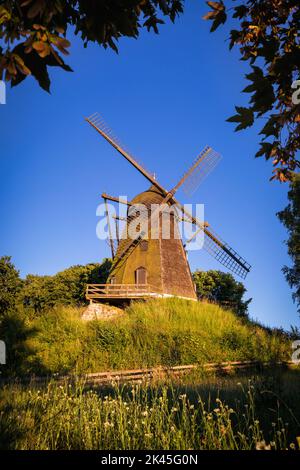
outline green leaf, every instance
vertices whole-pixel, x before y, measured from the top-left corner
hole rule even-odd
[[[270,157],[270,154],[273,148],[273,144],[268,142],[264,142],[260,143],[260,147],[261,146],[259,151],[255,154],[256,159],[257,158],[261,156],[265,155],[267,159]]]
[[[235,132],[236,131],[242,130],[253,125],[254,121],[254,113],[252,109],[253,108],[248,108],[235,106],[236,110],[238,114],[235,115],[227,119],[227,122],[232,122],[239,123],[239,125],[235,128]]]
[[[213,7],[213,11],[208,12],[207,14],[203,16],[203,19],[208,20],[212,20],[213,22],[210,31],[213,32],[222,24],[226,23],[227,16],[225,10],[225,6],[223,2],[208,1],[206,2],[212,9]]]
[[[259,134],[265,136],[265,138],[272,136],[275,136],[277,139],[279,136],[279,124],[278,124],[276,116],[272,115],[263,128],[260,132]]]
[[[57,62],[56,58],[51,54],[45,58],[46,65],[49,66],[55,66],[60,67],[64,70],[69,72],[73,72],[73,69],[63,61],[62,57],[57,54],[58,57],[60,62]]]
[[[241,19],[247,16],[249,10],[247,6],[243,5],[239,5],[234,8],[235,12],[233,15],[233,18],[236,18]]]
[[[24,47],[23,44],[19,44],[14,50],[13,52],[19,55],[23,60],[26,66],[31,72],[31,73],[38,82],[39,84],[45,91],[50,92],[50,80],[49,75],[47,70],[46,59],[41,58],[35,51],[26,54],[24,51]],[[12,88],[22,81],[19,77],[15,80],[12,80]]]
[[[217,15],[213,22],[212,26],[210,30],[210,32],[214,32],[220,25],[225,23],[227,19],[227,15],[226,15],[225,11],[220,11]]]
[[[225,7],[223,1],[219,2],[212,1],[208,1],[206,2],[208,6],[209,6],[215,10],[221,11],[225,9]]]
[[[230,51],[236,43],[240,38],[241,36],[241,32],[237,30],[231,30],[230,35],[230,46],[229,44]]]
[[[263,70],[256,66],[252,66],[252,72],[246,75],[246,78],[252,82],[252,84],[247,86],[242,92],[249,93],[253,93],[250,102],[254,111],[258,113],[258,117],[270,110],[272,108],[275,98],[272,82],[271,76],[264,76]]]

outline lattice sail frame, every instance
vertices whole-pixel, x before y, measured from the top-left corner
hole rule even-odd
[[[85,119],[94,126],[99,129],[110,138],[113,143],[117,146],[125,150],[128,155],[137,162],[140,166],[144,168],[147,173],[154,179],[156,179],[156,175],[148,170],[141,160],[136,158],[135,156],[133,157],[129,149],[122,143],[118,137],[116,137],[112,130],[104,120],[101,115],[97,112]]]
[[[184,183],[182,187],[183,190],[186,195],[190,196],[197,190],[199,186],[203,181],[211,172],[215,168],[222,158],[220,154],[210,147],[206,146],[197,157],[193,163],[193,165],[198,164],[194,171]],[[205,159],[202,158],[205,157]]]
[[[184,216],[184,221],[192,224],[196,226],[198,231],[199,228],[203,230],[204,234],[204,241],[203,248],[212,256],[223,265],[243,279],[245,279],[251,269],[251,265],[242,257],[226,242],[213,230],[209,224],[201,222],[201,221],[195,218],[179,204],[178,208]]]
[[[213,234],[218,243],[213,239],[205,234],[204,240],[204,244],[203,248],[224,266],[239,276],[243,279],[245,279],[251,268],[251,265],[245,260],[232,248],[225,242],[209,227],[209,232]]]

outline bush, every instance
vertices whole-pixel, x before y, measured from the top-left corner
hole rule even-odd
[[[110,259],[104,259],[101,264],[96,263],[83,266],[79,265],[71,267],[53,276],[46,276],[28,275],[25,280],[23,287],[20,293],[19,300],[27,309],[35,314],[40,313],[44,310],[60,305],[67,305],[76,306],[86,303],[85,295],[86,285],[89,283],[105,283],[107,279],[111,264]]]
[[[22,282],[19,276],[19,272],[15,268],[11,261],[11,257],[5,256],[0,257],[0,320],[1,322],[1,317],[9,311],[13,311],[16,305],[17,297],[22,285]]]
[[[246,289],[242,282],[237,282],[231,274],[220,271],[212,270],[207,271],[196,271],[193,275],[193,277],[196,287],[197,294],[199,299],[205,299],[219,304],[226,308],[228,308],[235,312],[239,317],[247,317],[248,313],[248,306],[252,299],[243,300],[243,297],[246,292]]]

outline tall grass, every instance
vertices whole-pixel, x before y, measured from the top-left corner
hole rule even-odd
[[[262,429],[256,407],[256,388],[250,383],[242,392],[245,402],[232,408],[220,398],[203,400],[199,394],[191,400],[188,395],[173,387],[164,387],[149,388],[145,386],[136,386],[124,389],[116,387],[104,396],[93,390],[85,391],[82,384],[57,386],[55,383],[49,383],[45,389],[38,390],[34,387],[24,389],[17,385],[7,387],[1,391],[1,401],[0,448],[5,449],[120,449],[124,450],[137,449],[233,449],[249,450],[254,449],[281,449],[298,448],[296,434],[289,441],[287,425],[278,414],[266,430]],[[300,431],[299,423],[296,431]]]
[[[277,334],[271,334],[262,328],[247,321],[240,319],[230,311],[225,310],[214,304],[194,302],[177,299],[166,299],[133,303],[119,319],[107,321],[93,321],[85,323],[80,320],[81,309],[62,307],[50,310],[30,322],[30,326],[37,331],[36,335],[28,341],[29,348],[35,352],[27,359],[26,373],[46,374],[71,372],[80,373],[114,369],[148,367],[159,365],[170,365],[238,360],[250,360],[273,361],[288,358],[290,346],[284,337]]]

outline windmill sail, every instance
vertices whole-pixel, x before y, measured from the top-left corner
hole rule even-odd
[[[98,113],[95,113],[87,118],[86,117],[86,121],[99,133],[120,153],[141,173],[153,184],[157,187],[159,187],[155,175],[147,170],[144,165],[137,161],[137,159],[131,155],[131,153],[125,149],[124,145],[120,142],[118,138],[114,136],[113,132]]]
[[[177,206],[183,213],[186,219],[203,230],[205,235],[203,248],[217,260],[230,270],[244,279],[250,271],[251,265],[243,258],[214,232],[208,224],[202,222],[190,214],[178,201],[173,199]]]
[[[190,169],[192,170],[185,181],[182,188],[186,195],[190,196],[197,190],[199,186],[209,173],[214,169],[221,159],[221,155],[212,148],[207,146],[202,151],[198,156]]]
[[[204,249],[210,254],[218,261],[224,266],[239,276],[243,279],[245,279],[251,268],[251,265],[248,263],[232,248],[218,236],[209,228],[204,230],[205,235],[204,240]]]

